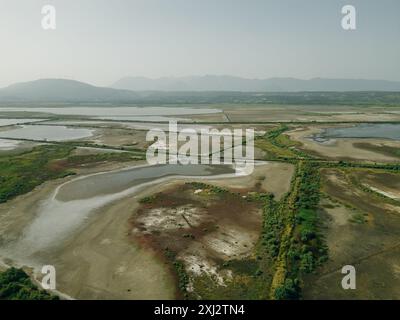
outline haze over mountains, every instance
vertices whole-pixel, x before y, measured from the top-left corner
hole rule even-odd
[[[319,79],[303,80],[291,78],[273,78],[264,80],[250,79],[228,76],[200,76],[198,77],[166,78],[152,79],[139,77],[122,79],[113,84],[112,88],[95,86],[78,81],[61,79],[44,79],[28,82],[14,84],[0,90],[0,102],[22,102],[27,101],[40,102],[162,102],[181,103],[195,101],[205,103],[210,101],[229,102],[242,99],[251,100],[256,96],[259,102],[261,96],[265,96],[263,101],[269,102],[273,95],[282,95],[286,92],[288,96],[303,92],[334,92],[339,91],[344,92],[367,91],[395,91],[400,92],[400,82],[377,80],[337,79]],[[323,93],[319,99],[323,101]]]
[[[400,82],[380,80],[348,79],[331,79],[317,78],[306,80],[291,78],[250,79],[230,76],[222,76],[208,75],[206,76],[176,77],[169,77],[153,79],[142,77],[129,77],[123,78],[112,85],[113,88],[124,89],[136,91],[229,91],[252,92],[288,92],[311,91],[400,91]]]
[[[109,102],[123,100],[130,100],[136,98],[136,94],[134,92],[126,90],[119,90],[110,88],[98,87],[78,81],[61,79],[43,79],[34,81],[14,84],[0,90],[0,101],[34,101],[45,102],[50,101],[55,102],[74,101],[97,102]]]

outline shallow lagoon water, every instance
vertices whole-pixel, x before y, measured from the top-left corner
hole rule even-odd
[[[176,115],[180,116],[185,115],[192,115],[216,113],[222,112],[221,110],[208,108],[164,107],[146,107],[142,108],[136,107],[115,107],[109,106],[107,107],[50,107],[46,108],[38,107],[32,107],[26,108],[22,107],[0,108],[0,115],[2,111],[4,112],[35,112],[60,115],[92,116],[97,117],[126,117],[149,116],[163,116]]]
[[[18,146],[19,142],[17,141],[10,140],[0,139],[0,151],[7,151],[15,149]]]
[[[43,140],[54,141],[62,141],[78,139],[89,137],[93,136],[93,130],[88,129],[74,128],[68,128],[64,126],[29,125],[25,125],[20,128],[10,130],[6,131],[0,132],[0,137],[6,138],[21,139]]]
[[[332,138],[380,138],[385,139],[400,140],[400,124],[361,124],[356,126],[341,128],[327,128],[321,133],[315,136],[315,140],[324,142],[324,140]]]
[[[102,116],[100,117],[96,117],[96,119],[112,120],[119,121],[130,121],[151,122],[167,122],[172,121],[172,120],[181,122],[190,121],[190,119],[162,116],[127,116]]]
[[[95,197],[101,195],[105,195],[114,194],[138,185],[148,182],[152,180],[174,175],[201,176],[215,175],[229,173],[234,173],[233,169],[226,166],[194,165],[154,165],[129,169],[116,172],[105,173],[89,176],[85,178],[76,180],[72,183],[68,183],[60,187],[56,196],[56,200],[67,201],[85,199]]]
[[[115,201],[134,194],[146,187],[176,177],[188,177],[220,178],[232,175],[234,171],[230,166],[222,165],[158,165],[154,166],[144,166],[110,172],[100,173],[77,178],[60,185],[48,199],[44,200],[42,204],[38,209],[36,217],[30,225],[25,229],[21,238],[0,250],[3,255],[24,263],[34,262],[34,255],[60,245],[75,231],[83,227],[85,222],[95,210]]]

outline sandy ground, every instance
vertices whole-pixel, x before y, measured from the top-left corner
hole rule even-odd
[[[98,144],[103,144],[117,147],[124,146],[128,146],[136,148],[143,149],[152,143],[146,141],[146,131],[136,130],[107,129],[98,129],[97,132],[98,134],[93,141]]]
[[[145,162],[112,163],[90,168],[76,169],[77,175],[67,177],[62,179],[50,180],[38,186],[32,191],[26,194],[21,195],[7,202],[0,205],[0,245],[17,238],[21,235],[26,225],[33,220],[42,202],[46,200],[53,191],[59,186],[66,182],[76,178],[78,176],[99,172],[116,170],[135,165],[140,165]]]
[[[320,212],[320,220],[323,226],[322,231],[329,249],[329,260],[313,274],[309,275],[305,278],[305,284],[303,292],[305,299],[400,299],[400,257],[399,228],[400,222],[399,207],[385,203],[383,199],[371,198],[371,195],[349,185],[339,170],[324,170],[322,174],[323,180],[323,190],[342,203],[334,203],[327,200],[323,200]],[[344,265],[353,265],[356,269],[356,290],[344,290],[341,285],[343,277],[341,270]],[[365,222],[354,222],[355,215],[361,215],[365,218]],[[344,203],[351,205],[352,209],[343,205]]]
[[[169,270],[153,251],[142,249],[128,237],[129,229],[128,219],[134,214],[138,204],[136,200],[161,190],[172,183],[187,181],[183,179],[176,180],[148,187],[136,194],[117,201],[97,210],[71,237],[60,246],[55,246],[52,250],[40,253],[34,260],[33,266],[38,267],[44,264],[50,264],[55,266],[57,270],[57,290],[77,299],[173,299],[175,295],[175,282]],[[51,181],[43,184],[30,193],[23,195],[0,206],[0,246],[19,238],[35,216],[39,207],[57,187],[73,177]],[[288,189],[293,168],[284,164],[270,163],[256,168],[255,177],[267,176],[261,183],[270,191],[280,195]],[[223,184],[241,187],[253,186],[259,178],[240,177],[227,179]],[[113,170],[131,165],[131,164],[113,164],[81,171],[81,175],[98,171]],[[3,261],[12,265],[12,261],[5,259],[3,254]],[[0,257],[3,252],[0,247]]]
[[[29,150],[38,144],[32,142],[3,139],[0,138],[0,155],[9,155],[16,154]],[[4,127],[0,127],[0,137],[2,132],[5,132],[12,129],[18,128],[18,126],[2,126]]]
[[[140,249],[133,243],[128,240],[127,235],[129,228],[127,221],[135,209],[136,201],[128,198],[103,208],[90,217],[83,227],[72,237],[61,246],[49,252],[42,253],[32,261],[33,267],[39,267],[38,263],[55,265],[57,272],[57,290],[75,298],[84,299],[173,299],[175,292],[174,281],[157,257],[151,252]],[[20,237],[26,226],[33,220],[40,205],[56,187],[67,180],[50,181],[38,187],[32,192],[21,196],[0,206],[0,243],[4,244]],[[6,264],[12,264],[11,260],[5,259]]]
[[[366,170],[364,171],[356,172],[354,173],[363,185],[368,188],[389,198],[396,200],[400,200],[400,174],[390,173],[375,172]]]
[[[271,162],[266,165],[260,166],[256,166],[252,175],[250,176],[244,176],[239,178],[219,180],[208,180],[208,183],[218,186],[229,188],[253,188],[257,183],[261,186],[261,191],[273,193],[277,199],[289,191],[291,179],[294,172],[294,166],[287,163]]]
[[[310,126],[307,127],[301,127],[286,133],[292,139],[301,143],[303,143],[301,149],[312,153],[319,156],[335,159],[350,159],[370,161],[393,162],[398,162],[398,158],[388,156],[380,153],[358,148],[353,145],[356,143],[367,142],[372,144],[389,146],[394,147],[399,147],[399,142],[390,140],[380,139],[359,139],[353,138],[331,139],[329,141],[322,143],[314,141],[309,137],[321,131],[322,127]]]
[[[239,104],[232,106],[226,105],[214,106],[223,110],[227,120],[232,121],[271,121],[275,122],[286,121],[303,121],[307,122],[316,121],[330,122],[351,121],[400,121],[400,114],[398,114],[398,108],[394,108],[390,113],[386,113],[379,107],[372,107],[340,106],[334,105],[330,106],[326,105],[319,106],[319,105],[306,106],[296,105],[256,105],[244,104],[241,108]]]
[[[154,252],[142,249],[127,237],[129,230],[128,220],[134,212],[138,205],[136,200],[129,197],[123,200],[100,209],[87,223],[87,227],[66,244],[55,257],[54,264],[57,269],[59,290],[79,299],[173,299],[175,295],[175,285],[174,280],[168,270]],[[141,193],[134,197],[140,197]],[[150,192],[151,187],[146,192]]]
[[[387,189],[385,188],[380,189],[375,187],[368,184],[363,184],[368,188],[369,188],[374,191],[380,194],[385,196],[386,197],[396,200],[400,200],[400,191],[396,190],[392,191],[393,190],[387,191],[389,190],[381,190],[383,189]]]
[[[239,193],[239,189],[232,189],[236,193],[222,195],[210,194],[208,190],[186,185],[183,181],[175,181],[164,188],[163,192],[156,195],[154,200],[150,203],[143,204],[137,214],[132,217],[131,222],[133,226],[132,233],[137,239],[163,254],[166,247],[176,253],[179,260],[183,261],[186,270],[189,276],[189,284],[187,289],[191,292],[196,288],[195,278],[205,275],[213,278],[217,285],[224,286],[226,280],[231,280],[233,272],[232,270],[221,270],[221,261],[244,258],[250,256],[259,238],[262,221],[261,209],[254,203],[247,202]],[[202,293],[194,290],[196,298]]]

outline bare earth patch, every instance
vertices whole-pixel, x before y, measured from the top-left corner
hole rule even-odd
[[[361,143],[369,142],[367,143],[395,147],[399,147],[400,145],[398,141],[394,141],[382,139],[341,138],[337,139],[330,139],[324,142],[317,142],[311,138],[314,134],[319,133],[324,128],[328,128],[325,124],[324,126],[312,126],[300,127],[286,133],[288,134],[292,140],[300,142],[302,145],[299,149],[320,157],[338,160],[358,160],[367,161],[390,162],[398,162],[398,158],[381,153],[357,147]]]
[[[315,274],[307,276],[303,292],[306,299],[400,299],[400,279],[399,275],[400,255],[400,207],[386,202],[385,198],[374,197],[369,193],[364,191],[349,183],[343,171],[331,169],[322,170],[323,184],[323,191],[330,196],[333,201],[327,200],[321,204],[320,220],[323,225],[323,231],[329,250],[329,261],[322,266]],[[357,290],[344,290],[341,286],[342,277],[341,270],[344,265],[352,265],[356,268]],[[365,176],[365,171],[361,170],[360,175]]]
[[[203,294],[195,285],[196,278],[206,276],[213,280],[215,286],[224,286],[233,278],[233,271],[222,267],[223,263],[232,260],[244,259],[252,256],[261,230],[261,211],[258,203],[246,200],[247,191],[215,189],[206,185],[202,185],[187,183],[180,183],[154,195],[145,201],[131,220],[132,227],[131,233],[143,246],[148,246],[162,254],[165,249],[174,252],[177,260],[183,262],[185,271],[189,276],[189,281],[185,290],[199,297]]]

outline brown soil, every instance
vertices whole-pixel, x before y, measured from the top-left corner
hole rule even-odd
[[[224,285],[225,281],[232,276],[227,272],[221,272],[220,267],[223,261],[242,259],[251,255],[256,244],[260,233],[262,219],[258,201],[250,201],[246,198],[249,190],[230,190],[226,192],[216,192],[211,188],[201,187],[187,183],[180,183],[150,197],[147,203],[143,203],[130,220],[132,228],[130,235],[144,246],[156,251],[161,258],[167,250],[174,253],[178,259],[184,262],[185,268],[191,279],[205,274],[214,277],[218,285]]]
[[[399,207],[387,204],[384,199],[372,198],[372,195],[357,188],[350,184],[342,171],[331,169],[322,170],[323,182],[323,191],[329,195],[335,202],[324,200],[321,209],[320,216],[324,226],[323,232],[329,248],[329,260],[313,275],[306,277],[304,292],[304,298],[309,299],[400,299],[400,279],[399,275],[400,257],[400,218]],[[352,265],[356,268],[357,290],[344,290],[341,286],[343,275],[340,270],[346,265]]]
[[[319,132],[323,129],[329,126],[313,125],[313,126],[299,127],[287,133],[290,138],[295,141],[301,143],[301,147],[297,147],[301,150],[315,156],[335,160],[355,160],[385,162],[396,162],[400,159],[392,154],[390,155],[375,148],[373,149],[360,148],[358,144],[367,142],[372,145],[378,146],[381,148],[385,147],[394,148],[399,148],[399,142],[390,140],[380,139],[343,138],[337,139],[331,139],[324,143],[317,142],[311,139],[311,136]],[[336,127],[339,125],[330,125]]]

